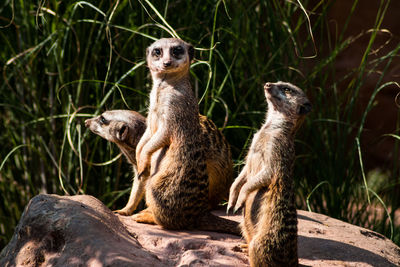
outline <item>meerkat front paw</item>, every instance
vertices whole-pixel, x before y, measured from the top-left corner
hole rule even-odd
[[[248,195],[248,193],[245,189],[244,191],[242,186],[242,190],[241,190],[237,199],[236,204],[233,210],[233,213],[235,213],[243,207],[245,202]]]
[[[141,171],[138,170],[138,180],[141,181],[141,180],[145,180],[145,177],[148,177],[150,175],[149,168],[149,167]]]
[[[230,192],[230,194],[227,207],[226,213],[229,214],[233,212],[233,208],[236,204],[236,199],[237,201],[238,194],[235,193],[237,192]]]
[[[129,216],[133,214],[133,211],[129,209],[124,208],[119,210],[114,210],[113,212],[120,215],[125,216]]]
[[[144,177],[150,176],[149,175],[150,171],[149,170],[150,165],[149,160],[145,159],[143,158],[144,157],[140,158],[137,164],[138,181],[139,180],[140,180]]]
[[[228,203],[227,208],[227,214],[228,214],[233,211],[232,209],[235,205],[236,207],[237,200],[241,189],[243,185],[243,183],[240,183],[238,179],[231,185]]]

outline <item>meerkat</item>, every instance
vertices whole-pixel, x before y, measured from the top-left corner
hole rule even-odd
[[[85,126],[94,133],[107,140],[116,144],[132,166],[134,174],[134,179],[129,199],[125,207],[119,210],[113,211],[122,215],[132,215],[135,210],[142,199],[144,195],[145,185],[144,181],[139,180],[137,176],[136,151],[136,147],[146,128],[146,118],[137,112],[128,110],[112,110],[104,112],[100,115],[85,121]],[[200,114],[199,117],[203,139],[202,143],[207,149],[206,155],[208,178],[209,176],[209,204],[210,208],[215,209],[222,200],[227,200],[229,190],[233,177],[232,163],[230,147],[226,139],[212,121]],[[157,162],[150,165],[155,166]],[[162,160],[162,156],[158,160]]]
[[[243,234],[247,242],[250,261],[250,266],[298,266],[297,241],[297,219],[292,172],[295,157],[294,144],[295,132],[301,124],[305,116],[311,109],[311,105],[307,97],[301,89],[289,83],[278,82],[276,83],[266,83],[264,87],[268,108],[265,122],[259,131],[254,136],[243,169],[230,188],[230,194],[227,208],[228,212],[233,208],[235,212],[244,206],[244,220],[241,226]]]
[[[168,229],[198,229],[239,234],[239,229],[236,222],[215,216],[210,213],[208,204],[209,188],[209,180],[207,171],[206,146],[203,141],[197,100],[191,87],[189,73],[190,64],[194,54],[194,48],[189,44],[179,39],[171,38],[164,38],[155,42],[147,48],[146,54],[147,64],[151,74],[153,85],[150,94],[150,102],[147,119],[147,127],[136,149],[136,156],[138,167],[138,179],[147,180],[146,193],[146,202],[151,212],[134,214],[134,219],[138,222],[154,222]],[[151,172],[151,160],[155,152],[163,148],[167,148],[156,172]]]
[[[137,112],[128,110],[112,110],[103,112],[102,114],[93,118],[85,120],[85,126],[91,130],[92,132],[109,141],[115,143],[131,165],[134,173],[134,179],[129,199],[127,204],[123,209],[114,211],[117,213],[124,215],[131,215],[136,208],[143,196],[145,188],[145,184],[140,182],[137,177],[136,147],[146,128],[146,118]]]

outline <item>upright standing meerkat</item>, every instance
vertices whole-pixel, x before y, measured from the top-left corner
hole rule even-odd
[[[311,109],[311,104],[302,90],[292,84],[283,82],[266,83],[264,87],[266,99],[268,104],[268,110],[265,123],[254,136],[246,159],[246,163],[241,172],[231,187],[228,205],[228,212],[234,207],[235,212],[244,205],[244,221],[241,225],[244,236],[247,241],[251,266],[298,266],[297,241],[297,219],[292,172],[295,157],[294,144],[295,132],[301,124],[305,116]]]
[[[134,174],[134,179],[128,203],[123,209],[114,211],[122,215],[132,215],[134,211],[143,197],[145,190],[145,182],[139,180],[137,176],[136,147],[146,128],[146,118],[137,112],[128,110],[111,110],[103,112],[101,115],[86,120],[84,125],[94,133],[111,142],[115,143],[120,149],[132,166]],[[232,163],[230,147],[225,138],[212,121],[203,115],[199,115],[200,122],[203,138],[202,144],[206,147],[206,154],[207,168],[209,179],[209,202],[210,208],[216,208],[223,199],[227,200],[229,190],[233,177]],[[151,162],[152,167],[158,163]]]
[[[134,219],[139,222],[155,222],[167,229],[188,229],[193,228],[238,234],[238,223],[212,215],[209,211],[209,184],[206,161],[206,145],[203,141],[197,100],[191,87],[189,73],[190,63],[193,58],[194,50],[191,45],[179,39],[171,38],[163,38],[153,43],[147,50],[147,63],[151,73],[153,85],[150,95],[150,102],[147,120],[147,128],[137,147],[136,154],[138,166],[139,179],[147,180],[146,191],[146,202],[151,212],[135,214]],[[156,171],[152,172],[150,168],[152,158],[155,152],[166,147],[167,149]]]

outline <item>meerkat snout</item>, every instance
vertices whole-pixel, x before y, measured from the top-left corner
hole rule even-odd
[[[273,85],[271,83],[267,82],[266,84],[265,82],[264,88],[265,90],[269,90],[269,88]]]
[[[98,134],[99,132],[98,125],[95,120],[95,118],[90,118],[92,119],[86,119],[84,123],[85,127],[91,130],[93,133]]]

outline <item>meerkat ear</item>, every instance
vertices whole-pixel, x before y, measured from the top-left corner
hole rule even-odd
[[[188,45],[188,49],[189,61],[192,61],[194,58],[194,51],[195,53],[194,48],[192,45]]]
[[[300,115],[304,115],[308,113],[312,110],[312,106],[311,103],[307,102],[303,104],[302,104],[299,109],[298,114]]]
[[[146,49],[146,59],[147,57],[148,56],[150,52],[148,46]]]
[[[127,124],[123,123],[124,124],[119,125],[119,127],[116,127],[116,135],[115,135],[118,140],[122,142],[126,140],[128,136],[129,130],[129,128]]]

